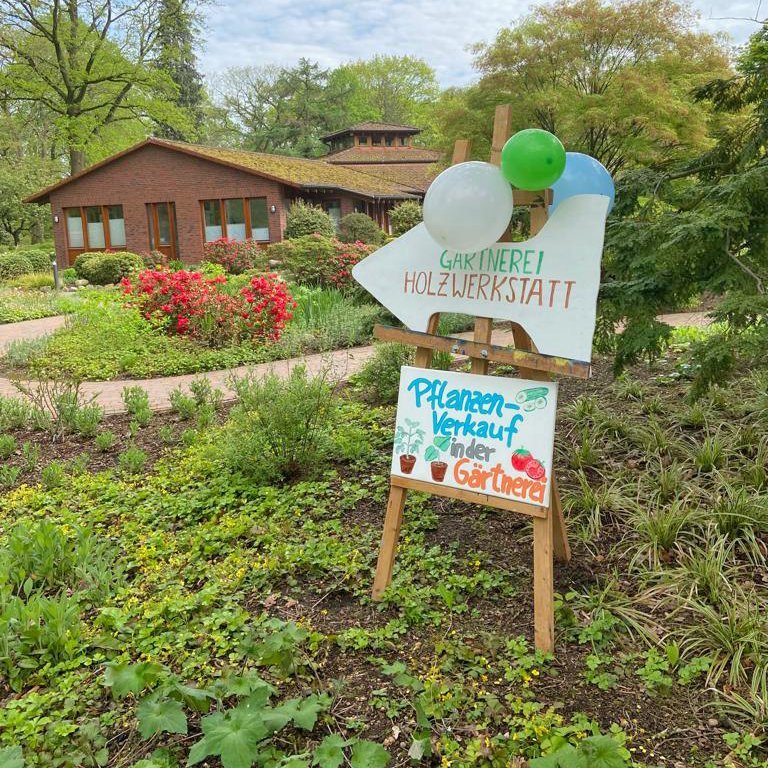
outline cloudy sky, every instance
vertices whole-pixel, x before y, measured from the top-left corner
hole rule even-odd
[[[491,39],[499,28],[525,13],[531,0],[268,0],[218,0],[208,7],[205,28],[206,45],[200,57],[202,70],[208,75],[232,66],[294,63],[303,56],[330,68],[344,61],[369,57],[376,53],[420,56],[434,67],[442,86],[464,84],[472,79],[471,54],[465,49],[470,44]],[[709,31],[729,33],[734,43],[742,43],[758,26],[748,21],[721,17],[752,18],[757,11],[759,0],[695,0],[691,3],[701,15],[701,25]]]

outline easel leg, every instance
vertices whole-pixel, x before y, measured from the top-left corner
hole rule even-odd
[[[547,517],[533,519],[533,550],[534,611],[535,647],[539,650],[550,653],[554,651],[554,609],[553,556],[553,526],[551,508]]]
[[[552,477],[551,500],[551,505],[553,517],[554,553],[554,558],[560,562],[569,562],[571,558],[571,552],[567,533],[567,529],[562,509],[562,505],[557,482],[554,473]]]
[[[377,564],[372,593],[372,600],[380,600],[383,592],[390,583],[391,579],[406,497],[407,489],[392,485],[390,491],[386,512],[381,544]]]

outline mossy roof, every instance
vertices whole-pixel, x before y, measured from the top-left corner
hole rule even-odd
[[[151,138],[112,156],[54,184],[25,199],[27,203],[43,203],[49,201],[49,194],[89,173],[148,145],[158,146],[209,160],[277,181],[304,190],[322,189],[342,191],[373,199],[405,199],[415,197],[410,193],[403,191],[400,185],[374,175],[342,166],[334,165],[319,159],[308,159],[225,148],[220,148]]]

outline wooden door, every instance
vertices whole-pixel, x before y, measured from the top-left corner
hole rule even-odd
[[[175,260],[179,258],[178,253],[177,228],[174,202],[162,202],[148,204],[149,232],[150,250],[160,251],[168,260]]]

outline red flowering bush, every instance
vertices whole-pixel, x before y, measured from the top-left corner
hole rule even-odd
[[[139,273],[133,282],[126,277],[121,283],[130,303],[140,310],[145,319],[170,334],[186,335],[210,346],[221,346],[251,339],[278,340],[296,304],[283,283],[275,274],[257,275],[237,294],[227,293],[223,288],[227,281],[223,276],[206,278],[201,273],[181,270],[175,272],[148,269]]]
[[[204,261],[220,264],[229,274],[240,274],[256,266],[263,254],[257,242],[253,240],[238,241],[223,237],[204,244]]]
[[[377,247],[360,242],[344,243],[337,239],[314,234],[281,242],[269,247],[266,254],[269,259],[274,258],[282,262],[282,266],[289,272],[298,283],[326,287],[334,287],[347,291],[355,286],[351,273],[353,266],[374,251]]]

